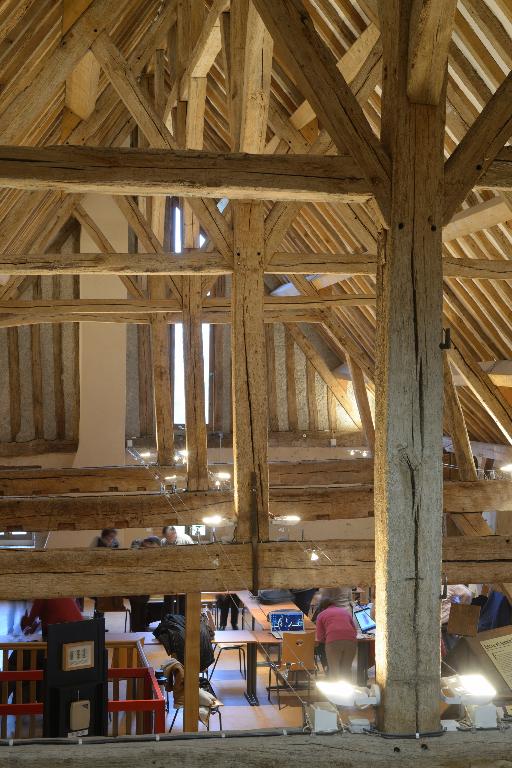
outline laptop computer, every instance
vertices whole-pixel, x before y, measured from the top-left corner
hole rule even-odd
[[[353,616],[356,623],[361,633],[366,634],[371,634],[375,631],[376,627],[376,623],[372,618],[370,614],[371,609],[369,607],[365,608],[362,608],[355,610]]]
[[[301,611],[287,610],[281,610],[279,611],[273,611],[269,612],[268,617],[270,624],[270,633],[277,639],[282,639],[283,635],[283,632],[300,632],[304,631],[304,615]]]

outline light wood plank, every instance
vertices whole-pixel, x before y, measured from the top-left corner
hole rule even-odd
[[[465,209],[455,214],[450,222],[443,229],[443,242],[447,242],[456,238],[464,237],[469,234],[493,227],[499,224],[512,220],[512,207],[504,197],[498,196]]]

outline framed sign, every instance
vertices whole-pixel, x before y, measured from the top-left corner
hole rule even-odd
[[[87,641],[72,643],[64,643],[62,647],[62,667],[63,671],[68,671],[80,669],[88,669],[94,667],[94,641]]]

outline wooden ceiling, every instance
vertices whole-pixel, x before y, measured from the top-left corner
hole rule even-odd
[[[81,109],[72,101],[69,81],[56,87],[48,81],[31,104],[32,121],[12,140],[5,140],[35,77],[56,51],[63,56],[61,37],[89,3],[65,3],[49,0],[7,0],[0,9],[0,142],[29,146],[68,144],[115,147],[127,143],[136,123],[104,74],[92,66],[83,77],[90,82],[99,76],[97,89],[92,88],[92,112],[82,119],[69,108]],[[448,158],[512,67],[512,2],[508,0],[459,0],[450,48],[445,151]],[[380,130],[381,62],[376,0],[305,0],[304,4],[317,29],[358,98],[376,135]],[[469,279],[458,276],[444,278],[444,320],[473,361],[512,360],[512,285],[510,279]],[[174,44],[175,4],[167,0],[124,0],[115,4],[105,1],[99,19],[142,83],[152,92],[155,69],[155,50],[165,50],[165,89],[168,95],[177,82],[170,53]],[[378,224],[372,203],[298,203],[279,249],[293,253],[370,254],[374,259],[377,252]],[[79,201],[78,196],[52,191],[3,190],[0,195],[0,249],[7,254],[42,253],[60,237]],[[512,193],[474,190],[445,232],[444,257],[510,261],[512,252]],[[270,105],[265,152],[279,154],[335,151],[289,72],[278,45],[274,46]],[[225,50],[219,46],[223,38],[220,28],[212,37],[212,65],[207,74],[204,149],[227,153],[231,147],[225,83]],[[332,313],[337,329],[372,368],[374,360],[376,306],[333,306],[322,311]],[[289,280],[302,294],[325,298],[356,294],[376,294],[373,274],[345,275],[340,266],[340,279],[317,281],[299,275],[267,277],[268,291]],[[503,432],[469,387],[458,387],[470,437],[485,442],[505,442]],[[14,274],[0,289],[0,302],[20,298],[34,278]],[[345,359],[343,349],[323,324],[314,327],[342,363]],[[229,5],[215,0],[207,6],[209,24],[213,11],[229,11]]]

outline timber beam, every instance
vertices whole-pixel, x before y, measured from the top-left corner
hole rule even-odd
[[[62,768],[72,762],[77,767],[99,768],[109,764],[120,768],[133,768],[135,748],[137,763],[151,764],[153,768],[167,768],[170,763],[188,761],[196,764],[207,763],[210,768],[221,768],[235,761],[244,763],[247,753],[251,755],[252,768],[265,768],[275,762],[275,757],[285,746],[288,764],[301,763],[313,764],[318,768],[333,768],[333,749],[339,749],[336,737],[317,734],[295,733],[289,728],[285,743],[282,735],[246,736],[242,739],[216,738],[214,750],[210,739],[199,738],[183,740],[170,736],[155,744],[154,739],[138,740],[136,746],[121,739],[94,740],[90,745],[86,740],[80,741],[76,738],[68,738],[64,752],[62,744],[45,743],[44,748],[37,744],[26,743],[16,751],[16,768],[32,768],[37,761],[38,768]],[[487,733],[446,732],[441,739],[429,739],[427,752],[419,749],[425,742],[401,740],[399,758],[404,765],[415,765],[419,768],[455,768],[462,765],[483,768],[505,768],[510,756],[510,736],[507,731]],[[352,734],[343,740],[343,768],[358,768],[362,765],[370,765],[374,768],[388,768],[398,763],[397,755],[393,753],[393,746],[383,739],[372,739],[365,735]]]
[[[122,195],[174,195],[184,197],[199,197],[309,202],[365,202],[373,196],[373,189],[352,157],[345,155],[282,155],[213,153],[191,150],[180,150],[58,146],[53,148],[2,146],[0,150],[0,186],[28,190],[50,189],[73,193],[92,193]],[[474,187],[507,191],[512,190],[512,150],[508,147],[503,149],[476,182]]]
[[[76,493],[89,493],[87,494],[160,491],[161,480],[154,477],[154,471],[169,486],[179,480],[186,480],[186,468],[182,465],[156,466],[148,468],[136,466],[53,469],[0,469],[0,496],[54,495]],[[369,483],[373,482],[373,463],[371,459],[360,458],[320,461],[268,463],[271,486],[323,486],[340,484]],[[213,475],[219,472],[232,472],[233,464],[210,464],[209,471]]]
[[[120,528],[161,526],[162,522],[190,525],[202,523],[205,516],[219,515],[228,523],[234,520],[232,492],[209,491],[163,494],[154,492],[142,493],[71,496],[59,495],[19,497],[5,496],[0,498],[0,525],[3,530],[25,530],[40,531],[63,530],[90,530],[107,526]],[[299,515],[302,521],[352,519],[372,517],[374,513],[374,492],[372,483],[331,487],[281,487],[274,485],[270,487],[270,516]],[[463,515],[490,510],[509,512],[512,508],[512,483],[508,481],[484,481],[468,482],[456,481],[444,483],[443,512],[455,515]]]
[[[121,195],[172,195],[184,197],[197,197],[330,202],[367,201],[373,190],[353,159],[349,155],[335,156],[308,155],[307,159],[298,155],[260,155],[212,153],[192,150],[142,149],[58,146],[39,148],[5,146],[0,148],[0,185],[25,190],[51,189],[75,193],[80,192]]]
[[[0,599],[28,599],[90,594],[101,596],[125,594],[151,594],[159,592],[164,581],[169,592],[188,592],[247,589],[252,581],[252,549],[250,544],[235,544],[223,545],[217,543],[206,545],[193,545],[157,550],[95,550],[81,549],[59,550],[58,555],[52,550],[1,550],[0,555]],[[325,542],[272,542],[257,544],[259,584],[261,588],[308,588],[312,585],[323,587],[346,583],[371,584],[375,582],[374,542],[370,540],[330,540]],[[512,576],[512,545],[509,538],[494,536],[469,539],[458,537],[445,539],[443,549],[443,571],[450,583],[502,582]],[[313,562],[310,557],[312,549],[318,551],[319,559]]]
[[[0,315],[0,327],[8,327],[46,323],[103,322],[150,324],[152,317],[149,312],[106,312],[96,311],[88,313],[54,312],[50,309],[43,314],[24,313],[13,316]],[[285,322],[298,323],[320,323],[325,321],[318,313],[316,309],[277,309],[269,308],[264,310],[264,323],[281,323]],[[232,320],[231,311],[216,306],[215,310],[203,309],[201,319],[203,323],[216,324],[230,324]],[[167,323],[174,324],[183,322],[183,311],[167,311],[161,312]]]
[[[177,254],[169,252],[129,253],[108,252],[104,253],[4,253],[0,254],[0,273],[19,276],[74,274],[157,275],[190,275],[221,276],[233,273],[233,264],[216,251],[204,251],[200,249],[189,249]],[[375,275],[377,268],[377,253],[336,253],[276,252],[264,268],[265,274],[299,275],[329,275],[329,281],[318,288],[336,282],[343,277],[354,275]],[[442,262],[444,278],[512,280],[512,260],[445,257]],[[346,296],[346,301],[357,298]]]

